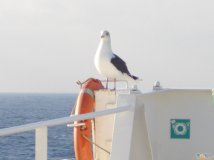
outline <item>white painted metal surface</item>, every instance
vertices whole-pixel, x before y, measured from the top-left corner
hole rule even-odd
[[[214,132],[214,125],[211,124],[214,122],[214,106],[212,102],[212,94],[211,90],[177,89],[170,89],[164,90],[164,89],[148,93],[140,94],[127,93],[121,94],[120,93],[117,99],[117,106],[129,105],[131,109],[127,112],[124,112],[115,116],[112,146],[110,159],[113,160],[173,160],[178,160],[182,159],[187,160],[199,160],[196,155],[199,153],[207,153],[209,156],[206,160],[214,159],[214,143],[210,143],[214,140],[213,136]],[[188,125],[190,132],[189,138],[173,138],[171,134],[175,131],[172,125],[172,120],[189,121]],[[181,123],[178,123],[176,134],[179,135],[186,132],[183,128],[179,131],[179,126],[185,126]],[[104,103],[108,104],[108,100]]]
[[[47,160],[47,145],[48,147],[47,143],[48,145],[47,136],[48,134],[47,127],[42,127],[40,128],[36,128],[35,133],[35,160]]]
[[[109,151],[111,151],[112,147],[112,139],[114,123],[114,119],[115,115],[107,115],[109,116],[97,117],[95,120],[95,134],[94,139],[95,143]],[[99,91],[95,92],[96,101],[95,110],[96,111],[108,109],[116,108],[116,103],[117,93],[114,91],[104,90]],[[110,154],[95,146],[94,147],[94,160],[109,160],[110,158]]]
[[[124,112],[119,115],[116,115],[115,120],[112,149],[111,160],[152,160],[152,155],[150,142],[147,129],[147,123],[146,123],[144,107],[142,102],[139,98],[140,94],[132,94],[128,95],[124,94],[125,95],[119,95],[117,103],[117,105],[130,104],[131,108],[128,112]]]
[[[214,140],[214,124],[213,126],[214,118],[214,106],[212,103],[212,94],[211,90],[203,90],[182,89],[178,90],[165,90],[142,94],[141,99],[144,104],[146,114],[146,118],[148,125],[149,136],[151,140],[152,150],[153,156],[153,160],[196,160],[196,153],[204,153],[212,155],[214,158],[214,143],[212,143]],[[171,127],[170,125],[171,119],[185,119],[190,120],[190,138],[188,139],[180,138],[176,139],[171,137]]]

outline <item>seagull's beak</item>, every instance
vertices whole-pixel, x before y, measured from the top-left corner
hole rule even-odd
[[[104,38],[106,36],[102,35],[101,34],[101,38]]]

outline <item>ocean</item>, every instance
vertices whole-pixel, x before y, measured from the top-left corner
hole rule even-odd
[[[0,128],[4,128],[9,127],[45,120],[47,120],[69,116],[72,109],[75,103],[77,95],[75,94],[5,94],[1,93],[0,96]],[[35,156],[34,152],[35,146],[34,130],[29,132],[26,132],[8,136],[4,136],[0,137],[0,160],[33,160]],[[63,126],[52,127],[48,129],[48,160],[70,160],[74,159],[73,140],[73,129],[69,128],[65,125],[61,125]]]

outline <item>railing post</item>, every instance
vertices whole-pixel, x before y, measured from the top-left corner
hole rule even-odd
[[[35,160],[47,160],[47,127],[40,127],[42,128],[37,128],[35,131]]]

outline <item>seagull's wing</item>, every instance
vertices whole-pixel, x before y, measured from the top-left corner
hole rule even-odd
[[[131,75],[128,69],[126,64],[120,57],[115,54],[113,54],[113,56],[111,60],[111,62],[117,69],[123,73],[125,73],[129,76],[135,80],[140,79],[138,77]]]
[[[113,56],[111,60],[111,62],[117,69],[123,73],[125,73],[129,75],[130,75],[130,74],[127,67],[125,62],[118,56],[115,54],[113,54]]]

